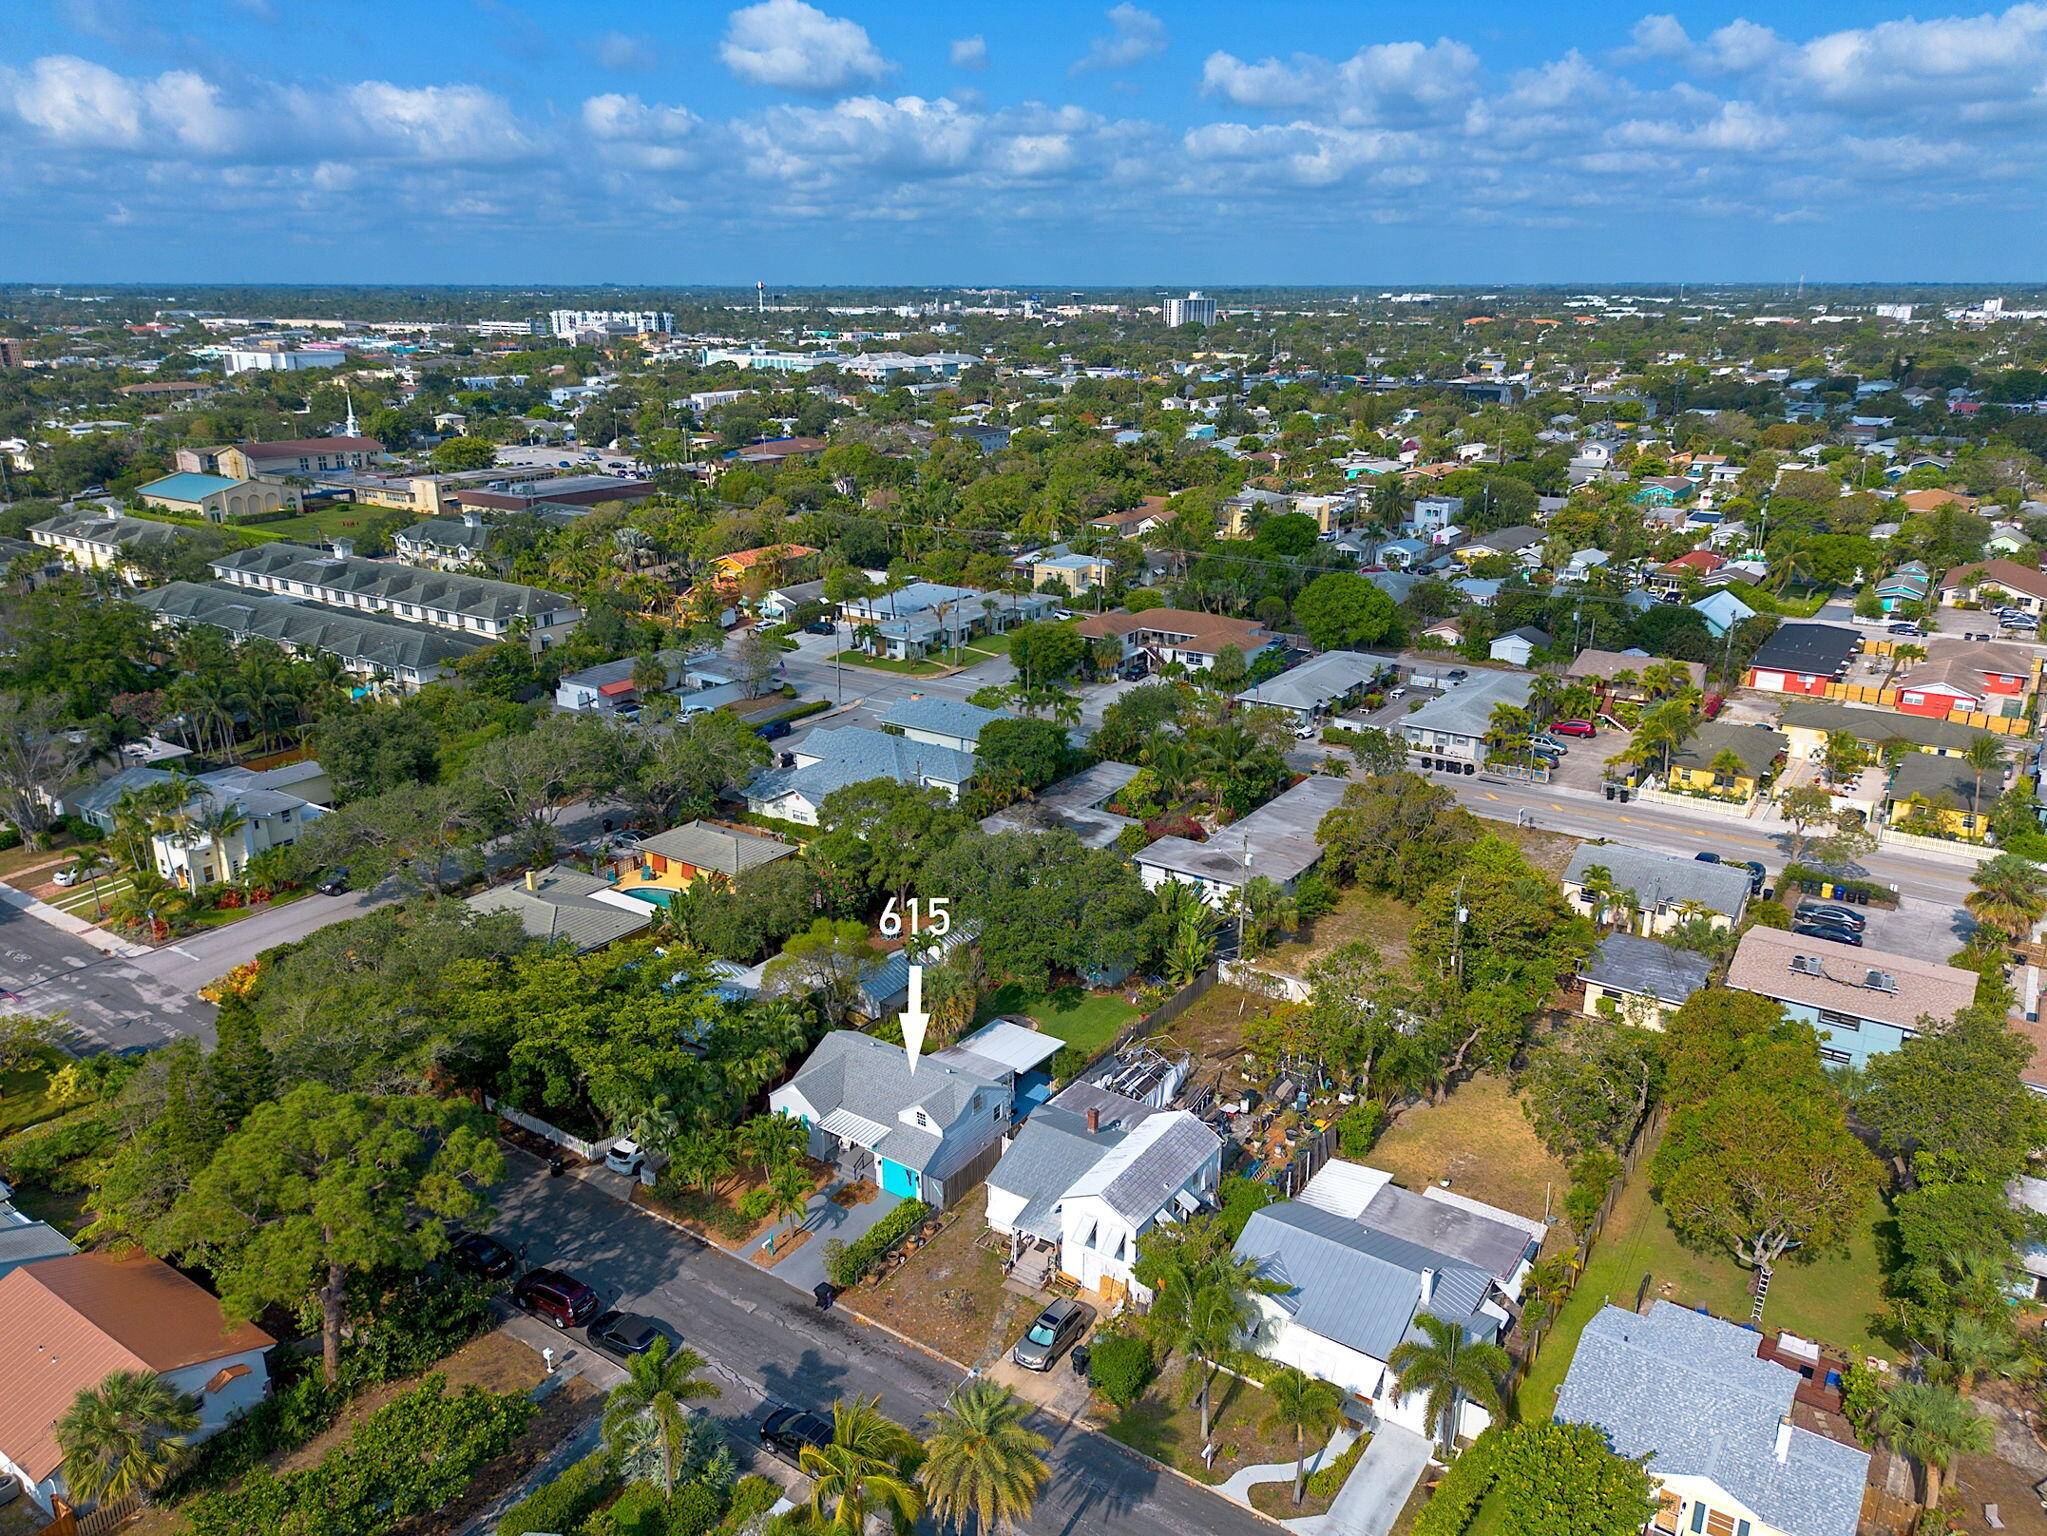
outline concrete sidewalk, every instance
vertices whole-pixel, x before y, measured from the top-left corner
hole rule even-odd
[[[848,1207],[836,1204],[831,1196],[846,1185],[836,1179],[811,1199],[800,1229],[812,1235],[766,1271],[809,1296],[817,1285],[826,1282],[825,1244],[833,1238],[850,1245],[900,1203],[900,1197],[880,1192],[861,1204]],[[756,1247],[765,1251],[771,1239],[786,1243],[791,1233],[786,1225],[778,1225],[768,1237],[763,1237]]]

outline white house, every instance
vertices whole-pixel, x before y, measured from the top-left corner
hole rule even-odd
[[[1074,1083],[1031,1115],[989,1177],[988,1218],[991,1229],[1011,1239],[1011,1255],[1027,1283],[1041,1283],[1052,1266],[1082,1288],[1113,1300],[1133,1290],[1141,1301],[1149,1297],[1132,1275],[1140,1237],[1161,1223],[1175,1223],[1214,1204],[1221,1173],[1221,1140],[1195,1116],[1184,1111],[1160,1110],[1092,1084]]]
[[[1423,1312],[1458,1326],[1474,1341],[1498,1342],[1510,1328],[1511,1310],[1545,1233],[1542,1224],[1433,1187],[1419,1194],[1396,1187],[1382,1171],[1335,1159],[1316,1174],[1297,1199],[1255,1211],[1234,1248],[1280,1289],[1254,1298],[1258,1320],[1252,1346],[1260,1354],[1310,1373],[1369,1403],[1379,1418],[1434,1438],[1441,1428],[1428,1422],[1424,1393],[1400,1395],[1386,1361],[1401,1341],[1422,1337],[1416,1318]],[[1457,1433],[1472,1437],[1491,1423],[1487,1411],[1469,1402],[1458,1404]]]
[[[276,1341],[253,1324],[229,1324],[216,1298],[156,1258],[93,1251],[28,1262],[0,1277],[0,1361],[5,1361],[5,1390],[0,1392],[0,1472],[18,1477],[31,1500],[48,1514],[55,1499],[68,1496],[54,1425],[81,1392],[95,1387],[116,1370],[160,1373],[172,1388],[197,1400],[199,1426],[191,1440],[205,1440],[261,1401],[268,1392],[267,1353]]]
[[[975,770],[972,754],[862,727],[832,727],[813,730],[792,753],[793,766],[769,770],[746,789],[747,806],[756,813],[805,825],[818,825],[818,812],[825,798],[835,789],[876,779],[890,779],[906,785],[939,789],[955,801]]]

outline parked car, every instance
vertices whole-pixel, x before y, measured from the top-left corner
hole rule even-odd
[[[349,889],[349,870],[345,867],[336,867],[328,872],[316,886],[316,891],[321,895],[335,896],[346,894]]]
[[[1548,729],[1552,735],[1584,739],[1594,739],[1597,735],[1596,727],[1588,721],[1575,719],[1553,722]]]
[[[1758,861],[1743,859],[1725,859],[1721,861],[1731,867],[1743,869],[1749,874],[1752,897],[1760,895],[1764,889],[1768,878],[1766,867]]]
[[[1134,659],[1122,665],[1117,675],[1124,681],[1141,681],[1147,674],[1146,663],[1141,659]]]
[[[614,1310],[604,1311],[587,1326],[586,1335],[592,1343],[624,1355],[636,1355],[648,1352],[656,1338],[661,1337],[661,1331],[652,1320],[638,1314]]]
[[[1460,683],[1468,679],[1470,674],[1467,669],[1458,668],[1449,670],[1446,675],[1449,681],[1456,683]]]
[[[598,1295],[592,1288],[567,1273],[547,1268],[538,1268],[521,1277],[514,1285],[512,1296],[516,1305],[561,1329],[586,1324],[600,1309]]]
[[[512,1250],[496,1238],[484,1233],[464,1232],[456,1235],[451,1243],[450,1256],[455,1265],[466,1272],[490,1279],[501,1279],[511,1274],[517,1266],[517,1257]]]
[[[1889,633],[1895,636],[1916,638],[1922,636],[1924,632],[1917,623],[1900,621],[1891,623],[1887,627]]]
[[[1695,861],[1716,864],[1721,862],[1720,854],[1710,851],[1703,851],[1695,854]]]
[[[1553,752],[1560,756],[1567,755],[1569,749],[1560,741],[1545,733],[1539,734],[1532,738],[1532,744],[1539,750],[1547,752]]]
[[[1053,1302],[1043,1310],[1012,1350],[1012,1358],[1016,1364],[1026,1369],[1040,1372],[1049,1370],[1061,1354],[1084,1334],[1093,1316],[1092,1309],[1074,1300],[1062,1298]]]
[[[1795,909],[1794,920],[1849,928],[1858,933],[1866,931],[1867,916],[1843,904],[1815,901],[1801,901]]]
[[[1794,921],[1792,930],[1796,936],[1819,939],[1852,947],[1862,947],[1864,942],[1862,934],[1854,929],[1841,925],[1808,921]]]
[[[804,1448],[822,1448],[832,1442],[832,1428],[829,1422],[817,1415],[786,1405],[771,1405],[758,1430],[760,1443],[771,1452],[794,1464],[798,1462]]]
[[[777,740],[790,734],[791,724],[786,720],[774,720],[763,723],[755,728],[757,734],[765,740]]]
[[[1293,727],[1292,733],[1297,740],[1312,740],[1318,738],[1322,732],[1320,727],[1314,720],[1304,720]]]
[[[837,627],[833,621],[825,619],[816,619],[804,625],[804,633],[816,635],[836,635]]]
[[[68,888],[102,871],[96,862],[82,860],[58,871],[53,878],[55,884],[62,888]]]
[[[645,1151],[633,1140],[626,1138],[615,1142],[605,1155],[605,1166],[609,1171],[637,1177],[646,1160]]]
[[[1399,700],[1406,696],[1408,690],[1403,686],[1397,686],[1390,689],[1386,696],[1389,701]]]

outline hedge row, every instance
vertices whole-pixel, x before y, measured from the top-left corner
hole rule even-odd
[[[567,1533],[575,1530],[620,1484],[611,1453],[601,1448],[567,1467],[559,1476],[513,1505],[497,1523],[497,1536],[527,1536],[531,1533]]]
[[[1414,1522],[1412,1536],[1463,1536],[1482,1501],[1502,1472],[1504,1437],[1501,1429],[1489,1429],[1455,1459]]]
[[[878,1267],[885,1257],[931,1215],[932,1207],[919,1200],[906,1200],[881,1219],[866,1233],[852,1243],[828,1248],[825,1259],[828,1278],[834,1286],[843,1289],[855,1284]]]

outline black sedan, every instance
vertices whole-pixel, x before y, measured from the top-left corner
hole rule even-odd
[[[799,1463],[803,1448],[822,1448],[832,1442],[832,1425],[820,1416],[786,1405],[771,1405],[759,1428],[759,1440],[768,1450],[792,1463]]]
[[[511,1249],[490,1235],[474,1232],[457,1234],[451,1243],[450,1256],[455,1265],[466,1272],[494,1280],[509,1277],[517,1266],[517,1257]]]
[[[621,1355],[631,1356],[648,1352],[656,1339],[662,1336],[658,1327],[649,1319],[641,1315],[615,1310],[606,1310],[589,1324],[585,1332],[592,1343]]]

